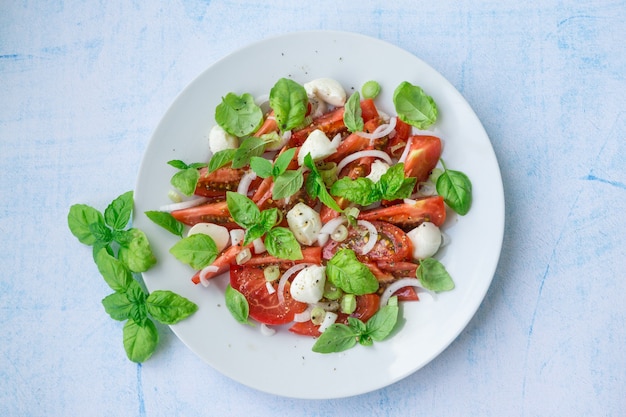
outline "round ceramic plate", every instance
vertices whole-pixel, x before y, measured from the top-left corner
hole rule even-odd
[[[199,310],[191,317],[173,326],[172,330],[189,348],[215,369],[236,381],[264,392],[295,398],[326,399],[357,395],[387,386],[415,372],[440,354],[463,330],[481,303],[492,280],[500,254],[504,225],[504,200],[500,171],[488,137],[478,118],[459,92],[435,70],[408,52],[379,40],[352,33],[319,31],[294,33],[262,41],[241,49],[211,66],[186,88],[174,102],[156,129],[144,156],[136,187],[134,225],[145,231],[153,246],[159,264],[143,275],[149,290],[170,289],[199,304]],[[312,352],[313,338],[294,335],[281,327],[273,337],[264,336],[259,328],[238,324],[225,307],[223,293],[228,277],[216,278],[209,287],[192,285],[190,279],[195,271],[173,258],[167,250],[177,242],[176,237],[148,220],[143,212],[156,209],[168,203],[169,180],[175,171],[166,162],[175,158],[191,163],[208,159],[208,133],[214,123],[214,108],[228,92],[265,96],[280,77],[287,77],[301,83],[322,77],[330,77],[340,81],[349,94],[359,89],[367,80],[377,80],[383,88],[376,104],[386,113],[393,114],[392,93],[403,80],[421,86],[437,103],[440,116],[434,127],[444,143],[443,158],[449,168],[466,172],[473,184],[473,206],[465,217],[450,215],[443,228],[451,242],[437,256],[454,279],[456,287],[453,291],[439,294],[436,300],[425,296],[420,302],[404,303],[401,310],[403,320],[393,337],[369,347],[357,346],[343,353],[319,354]]]

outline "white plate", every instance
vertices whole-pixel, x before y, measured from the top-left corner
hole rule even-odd
[[[236,381],[267,393],[296,398],[323,399],[351,396],[382,388],[415,372],[439,355],[465,327],[481,303],[491,282],[500,254],[504,225],[504,200],[500,171],[488,137],[478,118],[458,91],[436,71],[408,52],[379,40],[352,33],[320,31],[295,33],[259,42],[235,52],[210,67],[186,88],[170,107],[155,131],[142,162],[135,192],[135,225],[148,233],[159,263],[143,276],[149,290],[170,289],[199,304],[199,312],[171,329],[193,351],[215,369]],[[404,323],[394,336],[371,347],[358,346],[343,353],[322,355],[312,352],[313,338],[294,335],[282,328],[272,337],[263,336],[258,328],[237,324],[224,306],[223,292],[227,280],[223,279],[207,288],[194,285],[189,281],[194,271],[173,258],[167,251],[178,239],[154,224],[142,214],[148,210],[156,210],[168,202],[169,181],[174,171],[165,162],[176,158],[191,163],[208,158],[207,135],[214,122],[214,109],[227,92],[250,93],[254,96],[265,95],[280,77],[289,77],[301,83],[320,77],[337,78],[350,93],[372,78],[383,86],[377,104],[389,113],[393,113],[392,92],[404,80],[421,86],[437,103],[441,115],[435,126],[444,143],[443,158],[449,168],[464,171],[472,181],[474,201],[470,213],[463,217],[450,215],[444,229],[452,241],[439,257],[455,280],[456,290],[439,295],[436,301],[424,296],[421,302],[404,304],[402,311]]]

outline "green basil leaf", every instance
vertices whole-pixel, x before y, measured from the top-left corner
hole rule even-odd
[[[110,256],[115,257],[115,254],[110,244],[102,242],[96,242],[92,247],[92,255],[94,262],[96,262],[97,256],[100,251],[104,249]]]
[[[389,336],[393,330],[397,322],[399,310],[397,303],[397,297],[391,297],[387,305],[381,307],[366,323],[366,333],[375,341],[381,341]]]
[[[136,280],[133,280],[127,289],[125,293],[127,298],[131,304],[130,313],[130,319],[141,325],[142,325],[148,320],[147,316],[146,299],[147,296],[145,291],[141,287]]]
[[[135,228],[131,228],[123,232],[124,239],[117,240],[120,245],[118,253],[118,258],[127,265],[132,272],[142,272],[146,271],[156,263],[156,259],[153,253],[147,237],[143,231]],[[119,233],[115,236],[118,237]]]
[[[271,255],[282,259],[293,260],[299,260],[303,259],[303,256],[300,245],[293,234],[289,229],[282,227],[276,227],[267,232],[265,240],[265,245],[267,250]]]
[[[280,78],[270,91],[270,107],[274,110],[276,119],[280,130],[287,131],[299,126],[303,123],[308,107],[308,96],[303,86],[290,79],[284,78]]]
[[[381,200],[382,197],[374,182],[368,178],[362,177],[354,179],[354,180],[348,177],[343,177],[333,184],[330,191],[332,195],[345,198],[354,203],[364,206],[366,206]]]
[[[437,292],[449,291],[454,289],[455,285],[451,277],[441,262],[433,258],[427,258],[420,261],[420,264],[416,272],[416,276],[424,287],[425,288]]]
[[[208,164],[203,162],[197,162],[189,164],[189,168],[199,169],[203,168],[208,167]]]
[[[256,156],[259,157],[265,152],[266,143],[263,139],[256,137],[246,137],[242,142],[239,147],[235,152],[233,158],[231,167],[236,169],[246,167],[250,162],[252,157]]]
[[[413,177],[409,177],[404,179],[401,186],[395,193],[383,195],[383,199],[393,201],[391,200],[396,200],[408,198],[413,194],[413,191],[417,182],[417,178]]]
[[[147,311],[153,318],[161,323],[169,325],[174,324],[190,316],[198,310],[198,306],[194,303],[186,298],[179,295],[173,292],[165,290],[155,290],[147,297],[146,302]]]
[[[208,173],[211,173],[224,166],[232,161],[236,152],[236,149],[226,149],[217,152],[213,155],[209,161],[208,168]]]
[[[233,93],[229,93],[222,98],[222,102],[216,107],[215,114],[215,120],[224,130],[232,135],[239,137],[245,136],[257,130],[261,125],[263,121],[263,113],[260,107],[256,104],[252,95],[245,93],[239,96]]]
[[[364,124],[362,116],[362,110],[360,104],[360,95],[358,91],[356,91],[350,96],[345,104],[343,117],[344,123],[350,132],[355,132],[362,131],[364,127]]]
[[[344,248],[339,250],[327,263],[326,274],[331,283],[345,292],[357,295],[373,293],[378,290],[379,285],[377,280],[368,267],[359,261],[352,250]]]
[[[114,229],[119,230],[124,229],[128,223],[130,219],[133,207],[133,191],[129,191],[114,199],[104,211],[104,218],[107,225]]]
[[[317,353],[332,353],[345,351],[355,346],[357,342],[356,339],[359,334],[357,333],[351,328],[343,324],[335,323],[330,326],[322,333],[313,346],[312,350]]]
[[[145,214],[149,219],[166,230],[177,236],[182,237],[184,225],[173,217],[169,212],[153,211],[146,211]]]
[[[188,196],[192,195],[195,191],[197,183],[199,179],[200,175],[198,170],[194,168],[188,168],[183,170],[182,170],[173,175],[170,181],[171,185],[176,188],[182,193]]]
[[[315,164],[310,154],[307,154],[304,158],[304,166],[310,169],[310,172],[305,183],[305,188],[310,197],[314,199],[318,198],[323,204],[337,212],[341,212],[343,211],[328,192],[326,185]]]
[[[367,331],[367,328],[365,323],[359,319],[355,317],[348,316],[348,326],[354,330],[356,334],[361,334]]]
[[[111,243],[113,239],[113,233],[109,227],[103,223],[93,223],[88,226],[92,234],[96,238],[97,243],[106,244],[104,245]]]
[[[180,160],[171,160],[166,163],[169,165],[180,170],[185,170],[189,168],[189,165],[184,162]]]
[[[274,163],[273,169],[272,176],[277,177],[283,174],[287,169],[289,165],[294,157],[297,148],[291,148],[278,155]]]
[[[96,264],[99,271],[110,288],[117,292],[124,293],[133,280],[132,274],[126,265],[121,261],[115,258],[104,249],[101,249],[96,256]]]
[[[423,91],[419,86],[415,86],[405,81],[400,84],[394,92],[393,100],[397,115],[404,122],[420,129],[426,129],[436,121],[438,114],[438,110],[434,100]]]
[[[125,293],[115,292],[106,297],[101,301],[106,311],[112,319],[120,321],[127,320],[130,316],[130,312],[132,308],[132,303],[128,299]]]
[[[398,191],[401,187],[405,178],[404,175],[404,163],[399,163],[389,167],[389,168],[380,178],[378,182],[378,186],[383,196],[392,195]]]
[[[155,350],[159,339],[158,332],[153,322],[148,319],[142,324],[137,323],[130,318],[126,323],[123,329],[123,343],[127,356],[131,361],[139,363],[143,362],[151,356]]]
[[[245,324],[251,324],[248,319],[249,311],[249,305],[247,300],[243,294],[235,289],[228,283],[225,290],[225,303],[228,309],[234,318],[239,322]]]
[[[227,201],[227,206],[230,214],[236,223],[245,229],[249,228],[258,223],[261,215],[258,206],[249,198],[238,193],[229,191],[226,193]]]
[[[178,241],[175,245],[170,248],[169,252],[180,261],[191,266],[194,270],[199,270],[209,265],[214,261],[218,254],[218,250],[214,241],[210,236],[203,234],[194,234]]]
[[[259,222],[258,224],[266,231],[268,231],[275,226],[278,222],[279,217],[279,213],[280,213],[278,209],[274,207],[263,211],[260,216]]]
[[[460,215],[464,215],[468,213],[472,202],[472,185],[467,175],[459,171],[446,169],[438,178],[436,184],[436,189],[438,194],[443,197],[447,205]]]
[[[246,230],[244,238],[243,245],[246,246],[251,243],[255,240],[262,237],[268,230],[262,225],[260,224],[256,224]]]
[[[273,200],[279,200],[291,196],[301,189],[304,181],[303,175],[301,170],[288,170],[275,179],[272,192]]]
[[[250,167],[259,177],[263,178],[267,178],[273,176],[273,167],[272,163],[268,160],[262,157],[255,156],[250,159]]]
[[[93,234],[90,225],[95,224],[104,224],[104,218],[101,212],[90,206],[82,204],[76,204],[71,206],[68,215],[68,226],[72,234],[82,243],[88,245],[94,245],[98,240]]]

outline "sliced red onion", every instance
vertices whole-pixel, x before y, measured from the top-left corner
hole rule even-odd
[[[162,206],[159,209],[159,211],[170,212],[189,208],[197,206],[202,204],[209,200],[208,198],[202,197],[196,197],[198,198],[193,198],[189,200],[183,201],[179,203],[174,203]]]
[[[398,161],[399,163],[403,163],[405,162],[408,155],[408,153],[412,143],[412,137],[409,137],[406,144],[402,154],[401,155]]]
[[[311,318],[311,310],[312,309],[308,308],[302,312],[294,314],[294,322],[305,322],[310,320]]]
[[[323,321],[318,329],[320,333],[322,333],[337,320],[338,316],[336,313],[332,312],[326,312]]]
[[[389,299],[394,293],[403,288],[411,286],[416,288],[419,292],[424,293],[429,293],[436,300],[436,293],[426,289],[422,286],[417,278],[403,278],[399,280],[394,282],[386,288],[382,295],[381,294],[380,305],[382,307],[387,305]]]
[[[332,219],[325,224],[324,224],[320,230],[320,233],[325,234],[331,234],[342,224],[346,223],[347,219],[343,216],[339,216],[333,219]]]
[[[328,234],[324,234],[320,233],[318,236],[317,240],[318,244],[320,247],[326,245],[326,244],[330,238],[330,235]]]
[[[394,117],[389,120],[389,123],[380,125],[371,133],[361,132],[355,133],[362,137],[370,140],[371,145],[375,139],[381,138],[390,134],[395,130],[396,124],[396,117]]]
[[[277,293],[278,299],[280,304],[284,303],[284,290],[286,283],[291,276],[295,273],[309,266],[314,265],[313,263],[301,263],[293,266],[285,271],[285,272],[281,277],[278,284]]]
[[[275,329],[270,327],[264,323],[261,323],[260,328],[261,334],[264,336],[273,336],[276,332],[276,330]]]
[[[276,292],[276,290],[270,281],[266,281],[266,288],[269,295],[270,293],[270,295]]]
[[[257,174],[253,171],[248,171],[242,177],[238,186],[237,192],[247,197],[249,188],[253,180],[257,179]]]
[[[265,252],[266,250],[266,248],[262,239],[260,238],[258,238],[253,241],[254,254],[260,254]]]
[[[404,200],[403,198],[403,202],[406,204],[413,204],[413,205],[417,203],[417,201],[413,199],[409,198],[405,198]]]
[[[378,232],[374,225],[368,221],[362,220],[358,220],[357,223],[360,226],[364,227],[368,230],[369,234],[369,239],[367,243],[361,248],[361,254],[364,255],[370,252],[374,247],[378,239]]]
[[[356,152],[346,157],[338,163],[337,168],[337,172],[341,172],[344,167],[351,162],[364,157],[373,157],[377,158],[382,159],[389,164],[392,164],[392,161],[390,157],[386,152],[377,150],[365,150],[363,151]]]
[[[199,274],[200,283],[205,287],[209,287],[209,281],[206,276],[210,273],[218,272],[219,268],[219,267],[212,265],[208,265],[201,270]]]
[[[234,229],[229,232],[232,246],[236,246],[243,242],[245,235],[245,231],[242,229]]]

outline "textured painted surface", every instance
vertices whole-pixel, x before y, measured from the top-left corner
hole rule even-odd
[[[0,317],[3,326],[0,347],[0,416],[18,416],[325,415],[550,416],[618,416],[626,414],[626,310],[625,306],[626,112],[626,1],[543,1],[539,5],[510,1],[378,1],[265,2],[214,1],[131,2],[1,2],[0,9]],[[102,209],[112,198],[133,187],[142,154],[157,122],[178,93],[207,66],[236,49],[258,39],[302,29],[336,29],[358,32],[390,41],[424,59],[453,83],[472,105],[489,134],[501,165],[507,202],[506,234],[501,258],[490,292],[467,328],[446,351],[422,370],[387,388],[358,397],[329,401],[301,401],[273,397],[236,384],[202,363],[166,328],[161,328],[162,341],[153,359],[139,366],[126,360],[121,344],[121,325],[107,318],[99,301],[108,293],[85,248],[66,229],[68,206],[81,201]]]

